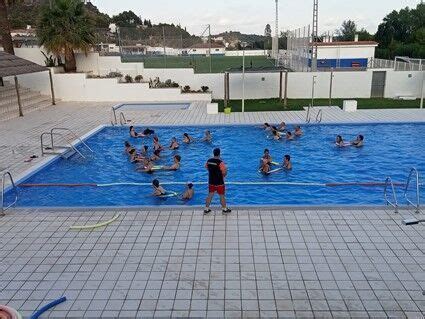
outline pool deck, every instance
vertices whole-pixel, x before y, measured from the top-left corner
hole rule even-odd
[[[128,318],[139,317],[291,317],[360,318],[368,317],[425,318],[425,225],[404,226],[401,221],[406,217],[425,219],[424,213],[414,214],[410,209],[397,214],[389,209],[366,210],[345,208],[331,210],[251,209],[237,210],[227,217],[218,213],[204,216],[197,209],[173,210],[94,210],[86,209],[48,211],[40,209],[9,210],[0,220],[0,304],[6,304],[18,309],[27,317],[37,308],[65,294],[68,300],[47,313],[46,317]],[[110,123],[112,103],[61,103],[57,106],[31,113],[22,118],[0,122],[0,171],[9,170],[15,177],[41,162],[39,134],[54,127],[68,127],[81,136],[99,125]],[[242,124],[271,122],[304,123],[306,111],[205,115],[205,103],[194,103],[189,110],[136,112],[125,112],[125,116],[137,123],[153,125],[218,124]],[[323,123],[425,122],[425,110],[365,110],[350,114],[334,108],[323,108]],[[111,219],[118,211],[121,217],[106,227],[85,231],[69,230],[70,225],[92,224]],[[23,161],[34,154],[40,157],[29,163]]]

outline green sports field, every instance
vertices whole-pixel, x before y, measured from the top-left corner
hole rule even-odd
[[[155,57],[131,56],[122,56],[122,62],[144,62],[145,68],[194,68],[195,73],[210,73],[210,58],[203,56],[168,56],[165,58],[162,56]],[[242,68],[242,57],[212,56],[212,67],[211,69],[212,73],[219,73],[231,68]],[[252,67],[255,68],[274,67],[274,60],[263,56],[247,56],[245,59],[245,66],[247,69]]]

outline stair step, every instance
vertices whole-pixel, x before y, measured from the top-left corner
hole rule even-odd
[[[25,109],[29,107],[31,107],[31,105],[36,104],[43,101],[50,100],[50,97],[45,96],[37,94],[34,94],[36,95],[26,97],[21,99],[21,104],[23,109]],[[2,110],[6,110],[12,108],[18,108],[18,103],[17,99],[13,100],[5,101],[0,101],[0,112],[1,114]]]
[[[11,97],[16,97],[16,91],[14,87],[10,90],[3,90],[5,91],[0,90],[0,99],[3,99]],[[21,96],[31,91],[30,89],[21,87],[19,88]],[[36,93],[37,92],[32,91],[32,92]],[[38,95],[39,93],[37,91]]]
[[[50,98],[48,98],[33,104],[23,107],[23,112],[24,116],[29,113],[51,106],[51,102]],[[1,112],[1,108],[0,111],[0,121],[8,120],[16,118],[20,117],[19,116],[17,103],[14,108],[10,108],[9,110],[5,112]]]
[[[33,92],[31,91],[21,95],[21,99],[22,105],[25,105],[29,103],[27,102],[31,102],[40,97],[46,98],[48,96],[44,96],[36,92]],[[2,108],[4,106],[12,105],[17,104],[17,100],[18,101],[16,96],[12,97],[8,98],[10,99],[1,99],[0,102],[0,108]]]

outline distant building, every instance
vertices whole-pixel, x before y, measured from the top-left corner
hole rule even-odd
[[[210,53],[210,44],[208,43],[199,43],[201,44],[196,44],[192,46],[188,49],[182,51],[182,55],[197,55],[208,56]],[[225,55],[225,47],[223,44],[214,42],[215,43],[211,43],[211,55]]]
[[[375,50],[379,43],[372,41],[341,41],[333,42],[331,38],[326,41],[317,43],[318,47],[318,56],[317,67],[319,68],[367,68],[369,60],[374,58],[375,54]],[[308,63],[311,67],[311,58]]]

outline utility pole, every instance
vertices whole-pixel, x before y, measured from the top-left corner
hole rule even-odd
[[[318,40],[318,0],[313,0],[313,15],[312,36],[312,66],[311,71],[313,72],[317,71],[318,48],[317,42]]]
[[[208,27],[209,33],[209,54],[210,58],[209,61],[209,65],[210,73],[212,73],[212,56],[211,51],[212,47],[211,38],[211,26],[209,23]]]
[[[165,33],[165,28],[164,26],[162,27],[163,33],[163,44],[164,58],[165,68],[167,68],[167,64],[166,49]]]
[[[279,61],[278,63],[279,47],[279,23],[278,18],[279,20],[278,7],[278,0],[275,0],[275,5],[276,7],[275,12],[276,16],[275,21],[275,65],[277,68]]]

